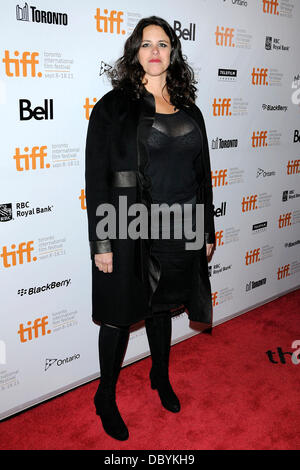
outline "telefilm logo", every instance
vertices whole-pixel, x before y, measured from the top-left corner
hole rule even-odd
[[[262,222],[258,223],[252,225],[252,233],[257,234],[255,233],[260,233],[266,231],[267,227],[267,221]]]
[[[53,120],[54,115],[53,110],[53,99],[44,99],[44,106],[37,106],[32,108],[32,102],[28,99],[19,99],[19,115],[21,121],[27,121],[32,119],[39,120]]]
[[[221,81],[227,82],[229,81],[231,82],[236,81],[237,77],[237,70],[235,69],[229,69],[219,68],[218,71],[218,80]]]
[[[75,354],[72,356],[61,359],[48,359],[48,357],[45,361],[45,373],[52,365],[56,364],[56,366],[60,367],[60,366],[69,364],[74,361],[80,359],[80,354]]]
[[[24,6],[16,5],[16,19],[19,21],[25,21],[29,22],[50,24],[66,26],[68,25],[68,15],[65,13],[54,12],[50,11],[40,10],[37,7],[28,5],[26,2]]]

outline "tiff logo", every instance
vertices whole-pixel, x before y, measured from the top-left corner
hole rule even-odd
[[[262,0],[263,8],[263,12],[266,13],[270,14],[279,15],[279,13],[277,9],[279,5],[278,0]]]
[[[124,12],[122,11],[111,10],[109,16],[107,16],[109,12],[106,8],[102,11],[105,13],[101,15],[100,7],[96,9],[96,14],[94,17],[96,21],[96,28],[98,32],[103,33],[111,33],[122,34],[122,35],[126,34],[126,30],[121,30],[121,25],[124,21],[123,18]],[[115,22],[117,26],[117,30],[116,32],[114,26]]]
[[[255,248],[257,249],[251,250],[246,252],[245,259],[245,265],[247,266],[249,265],[260,261],[259,255],[260,253],[260,248]]]
[[[47,146],[43,146],[39,147],[34,145],[30,154],[25,153],[23,154],[20,153],[20,148],[18,147],[16,148],[16,152],[13,158],[16,162],[16,171],[27,171],[31,169],[36,171],[37,167],[37,159],[39,163],[38,169],[50,168],[50,164],[48,163],[45,164],[45,158],[47,157],[47,153],[45,151],[47,148]],[[25,147],[24,150],[25,152],[29,152],[29,147]],[[20,164],[23,159],[24,167]],[[29,167],[31,162],[31,168]]]
[[[252,147],[256,148],[257,147],[264,147],[268,146],[267,139],[267,131],[257,131],[255,134],[254,130],[251,139],[252,143]]]
[[[0,258],[2,258],[2,263],[4,268],[9,268],[18,264],[24,264],[24,255],[26,255],[26,262],[29,263],[38,259],[34,256],[32,257],[31,253],[34,252],[33,241],[23,242],[19,243],[18,248],[16,244],[11,244],[11,251],[9,251],[7,246],[3,246],[0,254]]]
[[[300,172],[300,159],[296,159],[298,160],[289,160],[287,166],[287,175],[295,174],[299,174]]]
[[[41,336],[45,336],[47,334],[51,334],[51,330],[46,330],[46,325],[48,325],[47,318],[48,320],[48,316],[43,316],[45,317],[35,319],[32,326],[32,322],[30,321],[27,322],[27,326],[25,329],[24,324],[20,323],[18,333],[20,337],[20,342],[22,343],[33,340],[33,338],[38,338],[41,334]]]
[[[218,25],[217,28],[215,32],[216,41],[216,45],[218,46],[231,47],[235,47],[235,45],[233,42],[234,33],[234,28],[230,28],[226,27],[224,31],[224,29],[223,25],[220,29]]]
[[[212,103],[213,112],[213,116],[231,116],[230,108],[231,106],[231,99],[229,98],[222,98],[224,99],[218,98],[218,104],[215,97],[213,104]]]
[[[258,207],[256,204],[257,200],[257,196],[256,194],[254,195],[248,196],[245,198],[244,196],[241,203],[242,207],[242,212],[247,212],[249,211],[258,209]]]
[[[14,53],[15,58],[10,58],[10,50],[5,50],[5,55],[2,61],[5,65],[5,74],[9,77],[27,77],[28,75],[28,67],[30,74],[29,76],[34,77],[42,77],[42,72],[37,72],[36,67],[39,63],[38,56],[39,58],[39,53],[37,52],[24,51],[22,54],[21,59],[18,59],[20,52],[16,50]],[[20,75],[21,71],[23,73]]]
[[[255,72],[255,68],[253,68],[251,76],[252,76],[252,82],[250,82],[254,85],[264,85],[268,86],[268,81],[266,80],[268,75],[268,69],[266,68],[257,68]]]

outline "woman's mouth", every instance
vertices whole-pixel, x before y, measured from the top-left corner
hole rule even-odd
[[[161,60],[159,59],[152,59],[148,62],[153,62],[158,63],[156,62],[161,62]]]

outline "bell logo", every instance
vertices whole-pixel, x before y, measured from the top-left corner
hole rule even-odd
[[[121,11],[111,10],[109,16],[107,16],[109,12],[107,9],[103,9],[104,15],[101,15],[100,7],[96,9],[96,14],[94,17],[96,20],[96,28],[98,32],[103,33],[111,33],[122,34],[122,35],[126,34],[126,30],[121,30],[121,24],[124,20],[122,19],[124,12]],[[115,22],[117,26],[117,30],[116,32],[114,26]]]
[[[251,80],[252,85],[263,85],[268,86],[268,82],[266,81],[268,72],[268,69],[266,68],[254,68],[253,67],[251,76],[252,78],[252,82]]]
[[[278,222],[278,226],[280,229],[289,226],[291,226],[291,212],[290,212],[286,214],[281,214],[279,217]]]
[[[47,155],[45,151],[47,148],[47,146],[40,146],[42,147],[34,146],[30,154],[25,153],[23,154],[20,153],[20,148],[18,147],[16,148],[16,152],[13,158],[16,162],[16,171],[27,171],[31,169],[36,171],[37,167],[37,160],[39,161],[39,165],[38,169],[42,169],[51,167],[49,163],[45,164],[45,160],[44,160]],[[29,152],[29,148],[25,147],[23,152]],[[24,166],[22,166],[21,162],[23,159]],[[30,165],[31,162],[31,167]]]
[[[277,9],[279,5],[278,0],[262,0],[263,8],[263,12],[269,14],[279,15],[278,9]]]
[[[245,262],[246,266],[257,262],[260,261],[259,255],[260,253],[260,248],[256,248],[258,249],[251,250],[246,252],[245,258]]]
[[[79,197],[77,198],[79,199],[81,204],[81,208],[82,210],[86,210],[86,202],[85,204],[86,198],[84,189],[82,189]]]
[[[258,207],[256,204],[257,200],[257,196],[256,194],[254,195],[248,196],[245,198],[244,196],[241,203],[242,207],[242,212],[249,212],[249,211],[258,209]]]
[[[44,99],[44,109],[42,106],[38,106],[35,108],[31,109],[31,101],[27,99],[19,99],[19,112],[21,121],[25,121],[29,120],[33,118],[36,120],[44,120],[53,119],[53,99]]]
[[[287,166],[287,175],[295,174],[299,174],[300,172],[300,159],[296,159],[298,160],[289,160]]]
[[[234,28],[225,28],[225,31],[223,26],[220,29],[218,25],[215,33],[216,39],[216,45],[218,46],[231,47],[235,47],[235,45],[233,42],[233,36]]]
[[[219,98],[217,103],[215,97],[213,104],[212,103],[213,111],[213,116],[231,116],[230,108],[231,104],[231,99],[227,98],[222,98],[224,99]]]
[[[28,264],[29,263],[38,259],[30,255],[34,251],[33,241],[29,241],[25,242],[20,242],[17,249],[16,244],[12,244],[9,252],[7,246],[2,246],[2,254],[0,251],[0,258],[2,258],[2,263],[4,268],[9,268],[18,264],[24,264],[24,258]]]
[[[185,40],[188,40],[195,41],[195,36],[196,24],[190,23],[189,28],[190,29],[181,29],[182,27],[181,22],[175,20],[174,23],[174,30],[178,38]]]
[[[255,148],[260,147],[264,147],[268,146],[267,139],[267,132],[269,131],[256,131],[258,132],[253,132],[251,139],[252,143],[252,147]]]
[[[289,273],[290,265],[291,264],[288,264],[284,266],[278,268],[277,275],[277,279],[279,280],[287,277],[290,276],[290,271]]]
[[[213,187],[218,187],[227,185],[228,183],[226,180],[227,173],[227,169],[222,169],[220,170],[216,170],[211,172],[212,184]]]
[[[11,58],[9,50],[5,50],[5,55],[2,61],[5,65],[5,72],[8,77],[28,77],[28,67],[29,69],[30,77],[42,77],[42,72],[36,72],[36,66],[40,63],[37,59],[40,53],[34,52],[30,52],[26,51],[22,53],[22,57],[23,58],[19,59],[20,51],[14,51],[14,56],[17,58]]]
[[[45,317],[35,319],[32,326],[32,322],[30,321],[27,322],[27,326],[25,329],[24,324],[20,323],[18,333],[20,337],[20,342],[23,343],[30,341],[37,338],[41,335],[41,336],[45,336],[47,334],[51,334],[51,330],[46,330],[46,325],[48,325],[47,318],[48,320],[48,316],[43,316]]]

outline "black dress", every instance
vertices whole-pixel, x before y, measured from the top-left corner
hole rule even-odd
[[[195,231],[195,218],[196,194],[198,187],[196,176],[195,167],[201,146],[201,138],[198,128],[193,120],[183,109],[173,114],[164,114],[156,113],[154,122],[148,139],[149,157],[149,163],[145,170],[151,179],[151,194],[154,205],[165,203],[169,206],[178,202],[183,209],[183,204],[190,204],[191,212],[190,222],[192,230]],[[178,230],[178,219],[170,217],[170,234],[169,239],[163,238],[167,227],[156,224],[157,239],[153,238],[152,253],[159,261],[161,265],[161,278],[152,299],[152,312],[166,311],[184,305],[191,291],[193,267],[200,250],[185,250],[185,241],[192,241],[190,234],[187,239],[182,226],[182,234],[180,238],[175,237],[175,225]]]

